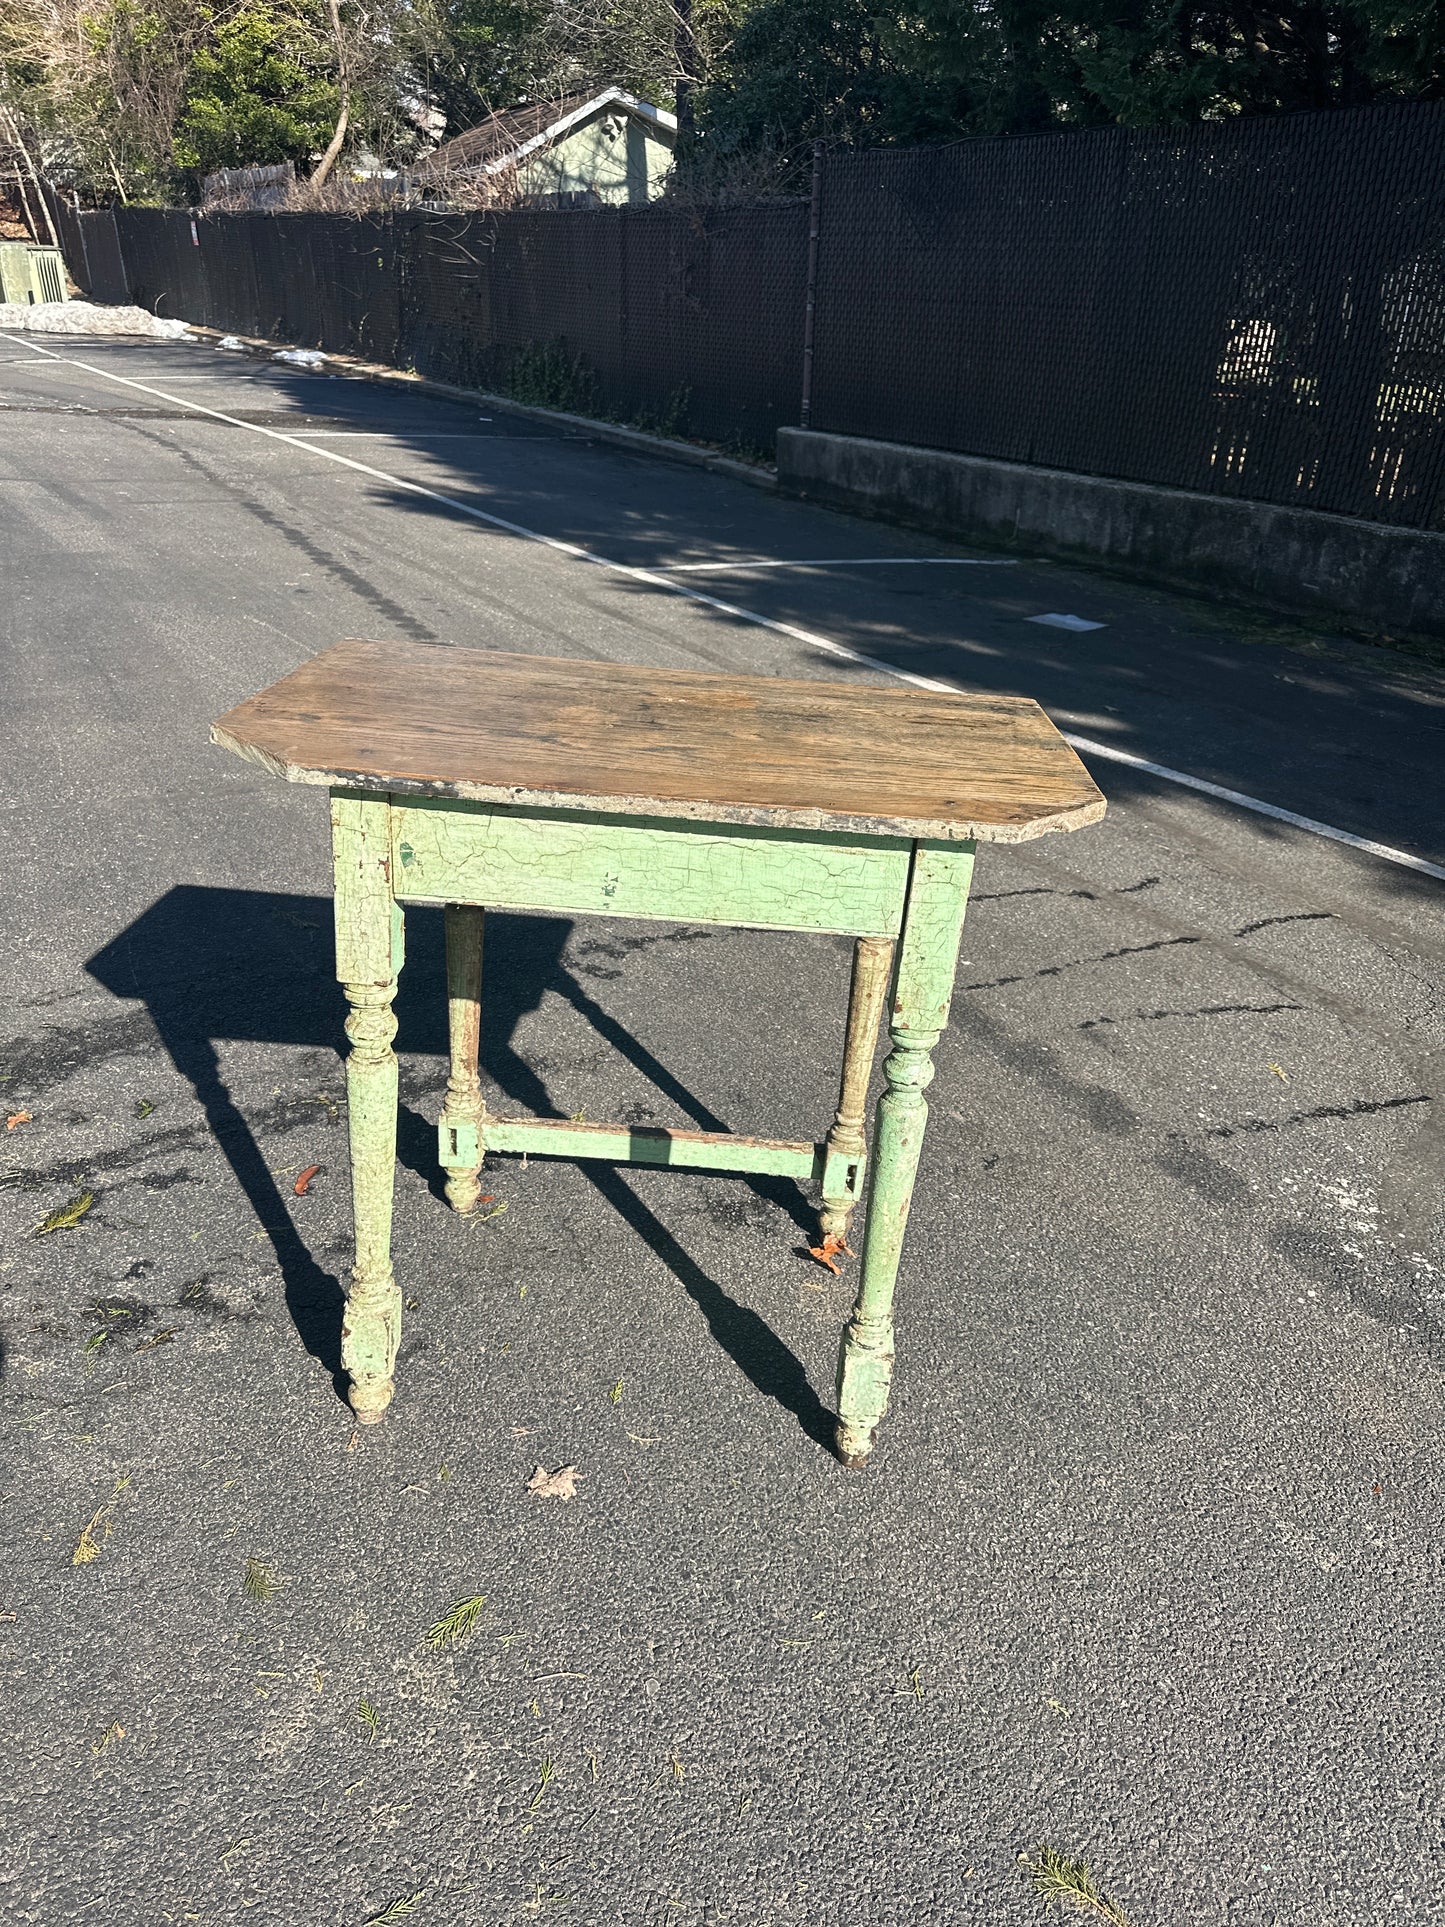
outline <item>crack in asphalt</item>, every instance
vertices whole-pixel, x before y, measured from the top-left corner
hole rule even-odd
[[[968,984],[961,987],[964,992],[1009,986],[1037,978],[1058,976],[1067,970],[1087,964],[1116,960],[1125,957],[1149,953],[1169,948],[1198,944],[1205,940],[1197,935],[1183,935],[1169,938],[1162,938],[1146,944],[1122,947],[1098,955],[1075,958],[1059,964],[1042,967],[1032,972],[1021,973]]]
[[[1065,888],[1058,886],[1030,886],[1021,888],[987,893],[970,893],[969,904],[1000,901],[1013,898],[1041,895],[1059,896],[1094,902],[1100,901],[1100,892],[1083,887]],[[1157,875],[1149,875],[1135,883],[1110,889],[1103,895],[1120,895],[1135,894],[1156,886],[1162,879]]]
[[[1227,1139],[1238,1135],[1274,1132],[1318,1120],[1354,1118],[1422,1104],[1431,1104],[1434,1100],[1430,1094],[1419,1093],[1378,1100],[1357,1099],[1347,1105],[1328,1105],[1295,1112],[1278,1119],[1251,1118],[1224,1125],[1209,1127],[1199,1132],[1170,1132],[1170,1138],[1198,1138]]]
[[[1239,939],[1266,928],[1305,921],[1336,920],[1336,913],[1327,911],[1314,911],[1272,916],[1252,921],[1233,933]]]
[[[1149,1011],[1141,1010],[1125,1017],[1102,1016],[1080,1022],[1077,1027],[1081,1031],[1087,1031],[1097,1027],[1174,1018],[1187,1019],[1232,1014],[1269,1014],[1306,1009],[1305,1005],[1295,1002],[1277,1002],[1265,1004],[1229,1003],[1198,1007],[1193,1009],[1174,1008]]]

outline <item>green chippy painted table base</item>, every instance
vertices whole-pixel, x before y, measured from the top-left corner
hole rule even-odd
[[[398,1091],[393,1004],[403,960],[403,904],[444,906],[451,1071],[438,1132],[448,1200],[459,1213],[475,1209],[487,1151],[789,1177],[820,1187],[822,1233],[843,1240],[858,1205],[864,1214],[858,1295],[840,1347],[836,1449],[844,1465],[863,1465],[888,1402],[894,1359],[893,1296],[926,1119],[933,1050],[947,1022],[977,836],[1011,841],[1097,819],[1103,800],[1036,706],[1022,701],[665,672],[398,645],[342,644],[216,723],[213,738],[291,779],[329,784],[333,832],[337,971],[349,1005],[347,1074],[356,1251],[342,1328],[342,1359],[357,1420],[376,1423],[392,1401],[402,1305],[390,1254]],[[819,1142],[491,1115],[478,1075],[484,907],[852,935],[855,944],[839,1103]],[[870,1157],[863,1130],[867,1093],[885,1004],[890,1042]],[[850,753],[846,730],[873,724],[877,741]]]
[[[402,900],[444,903],[451,1071],[438,1132],[448,1200],[460,1213],[475,1209],[486,1151],[788,1176],[821,1185],[821,1232],[844,1239],[869,1166],[863,1114],[883,1009],[891,985],[886,1091],[880,1100],[857,1304],[842,1341],[836,1449],[846,1465],[863,1464],[888,1401],[893,1365],[892,1298],[927,1110],[923,1092],[934,1072],[930,1053],[946,1023],[974,853],[971,842],[849,841],[826,833],[675,824],[335,791],[332,796],[338,974],[351,1008],[347,1067],[357,1251],[341,1341],[353,1409],[362,1423],[379,1420],[391,1399],[402,1302],[389,1255],[397,1106],[394,999],[403,957]],[[473,893],[492,906],[827,931],[864,925],[856,941],[839,1103],[826,1139],[812,1144],[736,1135],[493,1116],[484,1104],[478,1071],[484,914]]]

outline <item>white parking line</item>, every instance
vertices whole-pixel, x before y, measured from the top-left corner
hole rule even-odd
[[[752,558],[729,562],[680,563],[663,565],[669,574],[688,573],[743,573],[766,569],[809,569],[914,566],[1009,567],[1019,566],[1017,559],[982,559],[947,557],[892,556],[886,557],[804,559]]]
[[[614,561],[570,542],[544,534],[456,498],[276,429],[252,423],[74,358],[63,357],[21,338],[0,334],[0,338],[54,361],[65,361],[98,377],[317,456],[451,509],[455,513],[612,573],[660,589],[717,612],[785,636],[831,656],[870,668],[911,686],[959,694],[956,684],[907,671],[822,635],[719,599],[657,572]],[[1082,754],[1116,762],[1423,875],[1445,881],[1445,868],[1411,853],[1369,839],[1088,738],[1063,730],[1064,739]]]
[[[1066,740],[1082,754],[1122,764],[1322,837],[1439,880],[1445,880],[1445,868],[1413,854],[1370,840],[1215,783],[1153,762],[1132,753],[1067,731],[1060,731]]]
[[[409,442],[421,440],[465,440],[484,439],[495,442],[496,437],[483,437],[476,431],[461,432],[453,431],[423,431],[408,429],[380,431],[318,431],[297,429],[295,433],[308,439],[389,439],[404,438]]]

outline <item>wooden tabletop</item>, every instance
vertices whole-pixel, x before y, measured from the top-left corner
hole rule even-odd
[[[1106,805],[1078,759],[1033,700],[945,693],[851,682],[731,676],[413,643],[344,640],[216,721],[211,739],[293,782],[547,807],[905,837],[1019,841],[1096,822]]]

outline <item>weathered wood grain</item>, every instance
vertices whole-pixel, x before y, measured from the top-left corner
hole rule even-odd
[[[881,1017],[887,995],[896,947],[891,939],[860,937],[855,945],[839,1101],[826,1143],[834,1155],[831,1170],[844,1178],[844,1184],[832,1193],[825,1187],[820,1223],[821,1236],[846,1240],[850,1215],[856,1203],[867,1155],[864,1115]]]
[[[447,1162],[446,1196],[454,1209],[465,1214],[475,1208],[479,1198],[482,1155],[480,1140],[486,1113],[478,1072],[480,1032],[484,911],[471,904],[448,903],[445,914],[445,931],[450,1059],[449,1077],[439,1133],[442,1146],[460,1160],[463,1140],[459,1134],[469,1125],[474,1154],[470,1161]]]
[[[1104,799],[1038,704],[1023,698],[939,693],[858,683],[729,676],[418,644],[347,640],[223,716],[212,727],[212,740],[292,781],[410,794],[685,819],[947,840],[1019,841],[1091,823],[1104,814]]]

